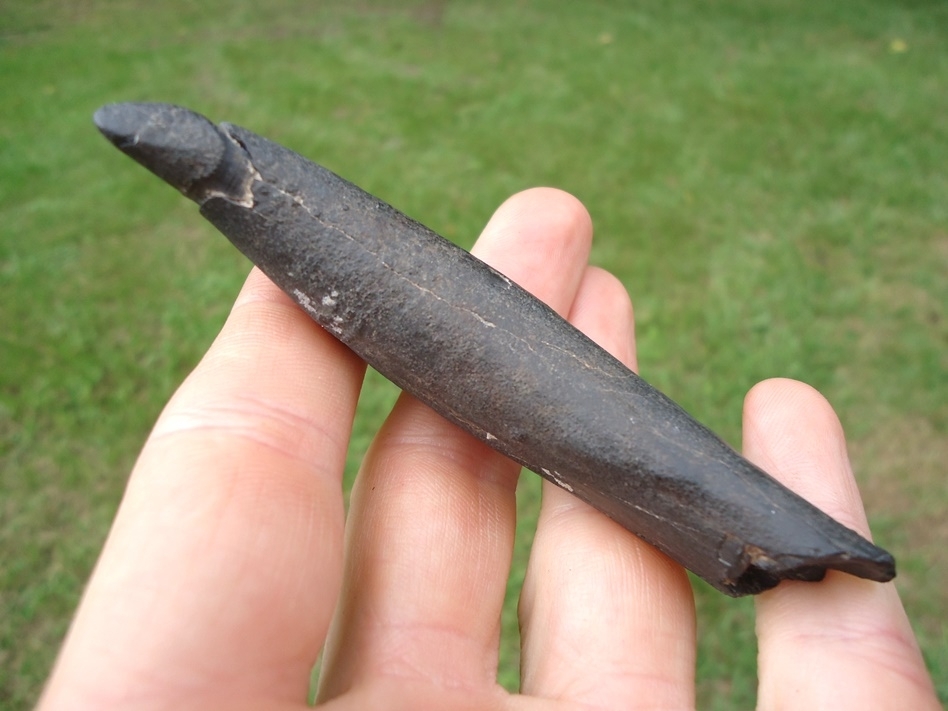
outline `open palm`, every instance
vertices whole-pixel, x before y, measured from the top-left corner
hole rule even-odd
[[[547,484],[520,605],[523,647],[521,695],[510,694],[496,684],[500,620],[515,532],[515,489],[520,467],[453,427],[413,398],[402,395],[365,459],[345,515],[342,484],[344,459],[365,364],[312,322],[260,273],[254,270],[214,346],[166,407],[139,458],[114,526],[41,703],[41,709],[283,709],[305,707],[312,666],[324,649],[318,701],[328,709],[682,709],[694,707],[695,618],[691,588],[682,568],[562,490]],[[832,573],[821,584],[785,583],[758,598],[761,708],[939,708],[895,588]],[[587,265],[592,229],[583,206],[557,190],[537,189],[514,196],[497,211],[474,250],[479,257],[530,290],[628,365],[635,367],[633,313],[626,291],[610,274]],[[830,406],[809,387],[789,381],[769,381],[754,388],[745,405],[745,451],[749,457],[839,520],[868,536],[868,528],[849,468],[841,429]]]

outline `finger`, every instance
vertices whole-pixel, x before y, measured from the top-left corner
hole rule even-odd
[[[930,681],[894,585],[875,583],[833,571],[819,584],[787,581],[756,599],[759,646],[759,708],[908,709],[938,708]],[[805,385],[790,380],[770,380],[755,386],[746,399],[744,417],[744,444],[746,456],[840,522],[869,537],[869,528],[848,459],[843,431],[831,407],[819,393]]]
[[[456,428],[411,397],[403,396],[371,447],[352,493],[347,531],[347,565],[343,595],[324,658],[319,698],[325,701],[376,676],[401,676],[457,688],[495,686],[500,612],[503,603],[515,528],[515,486],[520,467]],[[562,312],[568,310],[584,269],[591,240],[591,225],[585,209],[573,198],[556,190],[537,189],[516,195],[501,206],[487,225],[474,250],[478,256]]]
[[[690,708],[694,703],[695,620],[691,588],[683,569],[609,519],[558,487],[544,484],[541,512],[521,600],[522,656],[522,692],[572,702],[593,708]],[[624,287],[612,276],[599,270],[589,269],[569,317],[576,326],[631,367],[635,366],[634,331],[631,305]]]
[[[111,533],[74,624],[46,699],[52,700],[60,689],[83,689],[99,700],[162,699],[222,691],[247,698],[305,701],[310,671],[323,641],[340,584],[344,517],[341,480],[348,435],[364,367],[349,351],[314,324],[256,269],[247,281],[224,328],[206,356],[166,407],[139,458]]]

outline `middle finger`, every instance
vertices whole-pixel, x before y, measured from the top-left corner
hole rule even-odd
[[[694,705],[695,620],[691,589],[683,568],[580,500],[554,486],[546,485],[520,607],[523,640],[522,689],[527,694],[601,708],[688,708]],[[606,272],[590,268],[570,313],[570,322],[631,368],[635,367],[633,316],[625,288]]]
[[[500,612],[503,603],[515,529],[515,486],[520,467],[466,434],[411,397],[403,396],[371,447],[352,493],[347,531],[347,564],[341,601],[325,653],[319,698],[327,700],[380,675],[426,681],[441,687],[466,688],[495,686]],[[561,313],[568,313],[585,268],[591,239],[591,225],[586,211],[576,200],[558,191],[539,189],[515,195],[495,212],[473,252]]]

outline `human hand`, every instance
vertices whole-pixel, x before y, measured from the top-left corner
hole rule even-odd
[[[521,599],[522,693],[510,695],[496,684],[499,626],[514,536],[517,465],[464,434],[409,396],[402,396],[365,457],[345,519],[342,486],[343,464],[364,365],[255,270],[248,280],[219,338],[163,411],[133,471],[124,500],[43,698],[41,709],[304,709],[312,666],[325,646],[318,700],[329,709],[580,709],[687,708],[694,707],[695,615],[690,584],[682,568],[561,489],[544,484],[542,508]],[[906,709],[939,708],[895,588],[831,572],[822,584],[785,582],[757,598],[761,708]],[[592,226],[582,205],[560,192],[542,189],[518,194],[497,210],[474,253],[537,295],[631,367],[636,367],[632,309],[623,286],[607,273],[587,265]],[[799,383],[769,380],[753,389],[744,407],[747,456],[844,523],[868,536],[868,527],[848,465],[843,435],[832,409],[817,393]]]

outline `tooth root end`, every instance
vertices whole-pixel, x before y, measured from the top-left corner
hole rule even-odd
[[[783,580],[795,580],[813,582],[822,580],[828,570],[836,570],[877,582],[888,582],[896,576],[895,559],[886,551],[866,542],[866,548],[871,550],[860,551],[858,555],[850,552],[838,551],[821,555],[800,556],[785,554],[773,556],[754,546],[745,546],[730,568],[724,582],[725,591],[735,596],[759,593],[774,587]]]

